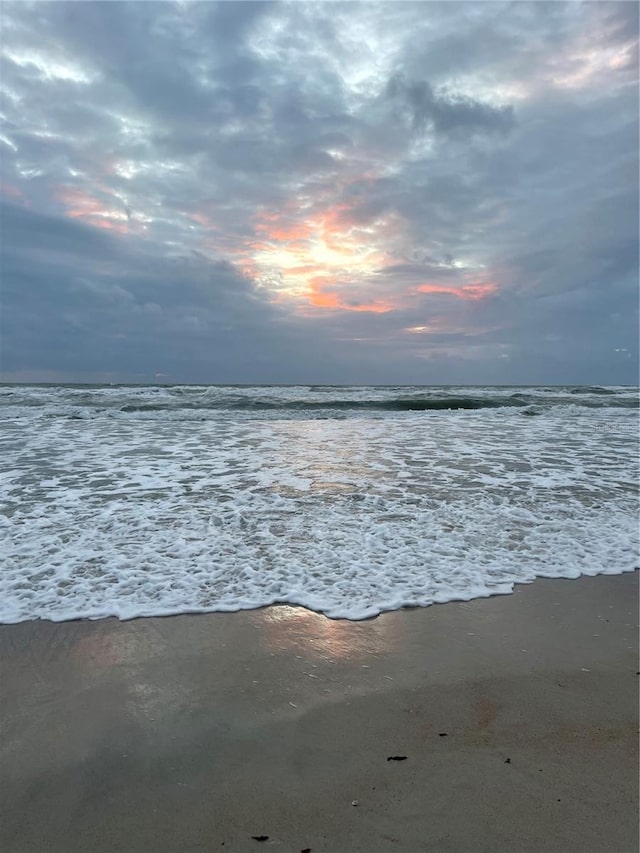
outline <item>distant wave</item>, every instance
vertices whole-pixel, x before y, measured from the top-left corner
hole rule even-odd
[[[531,406],[533,399],[522,395],[514,395],[507,397],[437,397],[415,398],[360,399],[284,400],[244,397],[232,399],[227,397],[216,400],[188,401],[169,400],[165,402],[127,404],[119,408],[121,412],[129,413],[163,411],[177,408],[191,410],[274,411],[315,412],[323,410],[342,411],[372,411],[395,412],[475,410],[521,407]],[[572,399],[570,404],[593,408],[607,407],[637,409],[639,405],[638,399],[623,399],[604,401],[585,400],[578,403]],[[570,401],[548,401],[545,406],[566,404]],[[538,398],[535,403],[541,404]]]
[[[440,386],[196,386],[10,386],[0,386],[0,418],[4,420],[27,417],[86,419],[101,417],[149,417],[183,419],[210,419],[235,413],[242,418],[345,418],[371,415],[379,417],[423,412],[427,413],[501,410],[505,413],[540,414],[553,412],[569,416],[588,409],[595,412],[639,410],[638,389],[628,387],[574,386],[556,387]]]
[[[179,408],[197,410],[220,409],[244,411],[254,411],[293,410],[298,412],[324,410],[342,410],[399,411],[464,410],[526,406],[528,401],[511,398],[459,397],[449,398],[402,398],[370,400],[326,399],[321,401],[275,400],[240,398],[235,400],[225,399],[203,402],[180,402]],[[120,407],[121,412],[132,412],[159,411],[176,408],[176,402],[168,401],[164,403],[150,403],[130,404]]]
[[[573,395],[595,394],[598,395],[612,395],[616,393],[615,390],[597,386],[582,386],[571,389],[570,392]]]

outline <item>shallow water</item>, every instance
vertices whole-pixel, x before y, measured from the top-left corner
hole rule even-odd
[[[514,584],[540,577],[572,577],[632,570],[638,559],[637,510],[638,454],[637,389],[437,388],[121,387],[2,386],[0,390],[1,511],[0,620],[95,618],[251,608],[275,602],[299,603],[330,616],[358,619],[401,607],[510,592]]]

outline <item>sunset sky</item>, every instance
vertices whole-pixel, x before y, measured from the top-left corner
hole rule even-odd
[[[4,3],[0,6],[1,319],[0,376],[5,381],[50,381],[370,383],[636,383],[638,351],[638,6],[637,2],[216,3]]]

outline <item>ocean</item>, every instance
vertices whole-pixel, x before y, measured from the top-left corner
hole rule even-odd
[[[515,585],[543,577],[564,578],[630,571],[638,566],[638,388],[623,387],[456,387],[1,385],[0,398],[0,622],[159,615],[254,608],[278,602],[301,605],[334,618],[363,619],[388,610],[509,593]]]

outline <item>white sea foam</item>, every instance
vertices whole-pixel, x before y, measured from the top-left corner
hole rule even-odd
[[[5,462],[0,481],[4,503],[0,518],[0,621],[13,622],[34,618],[119,617],[250,608],[277,602],[298,603],[333,617],[365,618],[386,610],[510,592],[514,584],[540,577],[573,577],[631,570],[638,564],[635,412],[558,407],[536,418],[522,418],[517,410],[406,413],[335,420],[220,417],[212,421],[109,416],[103,407],[93,419],[42,418],[42,408],[57,403],[41,401],[3,424],[1,448]],[[165,390],[101,389],[100,393],[130,400],[176,393]],[[57,405],[69,405],[68,393]]]

